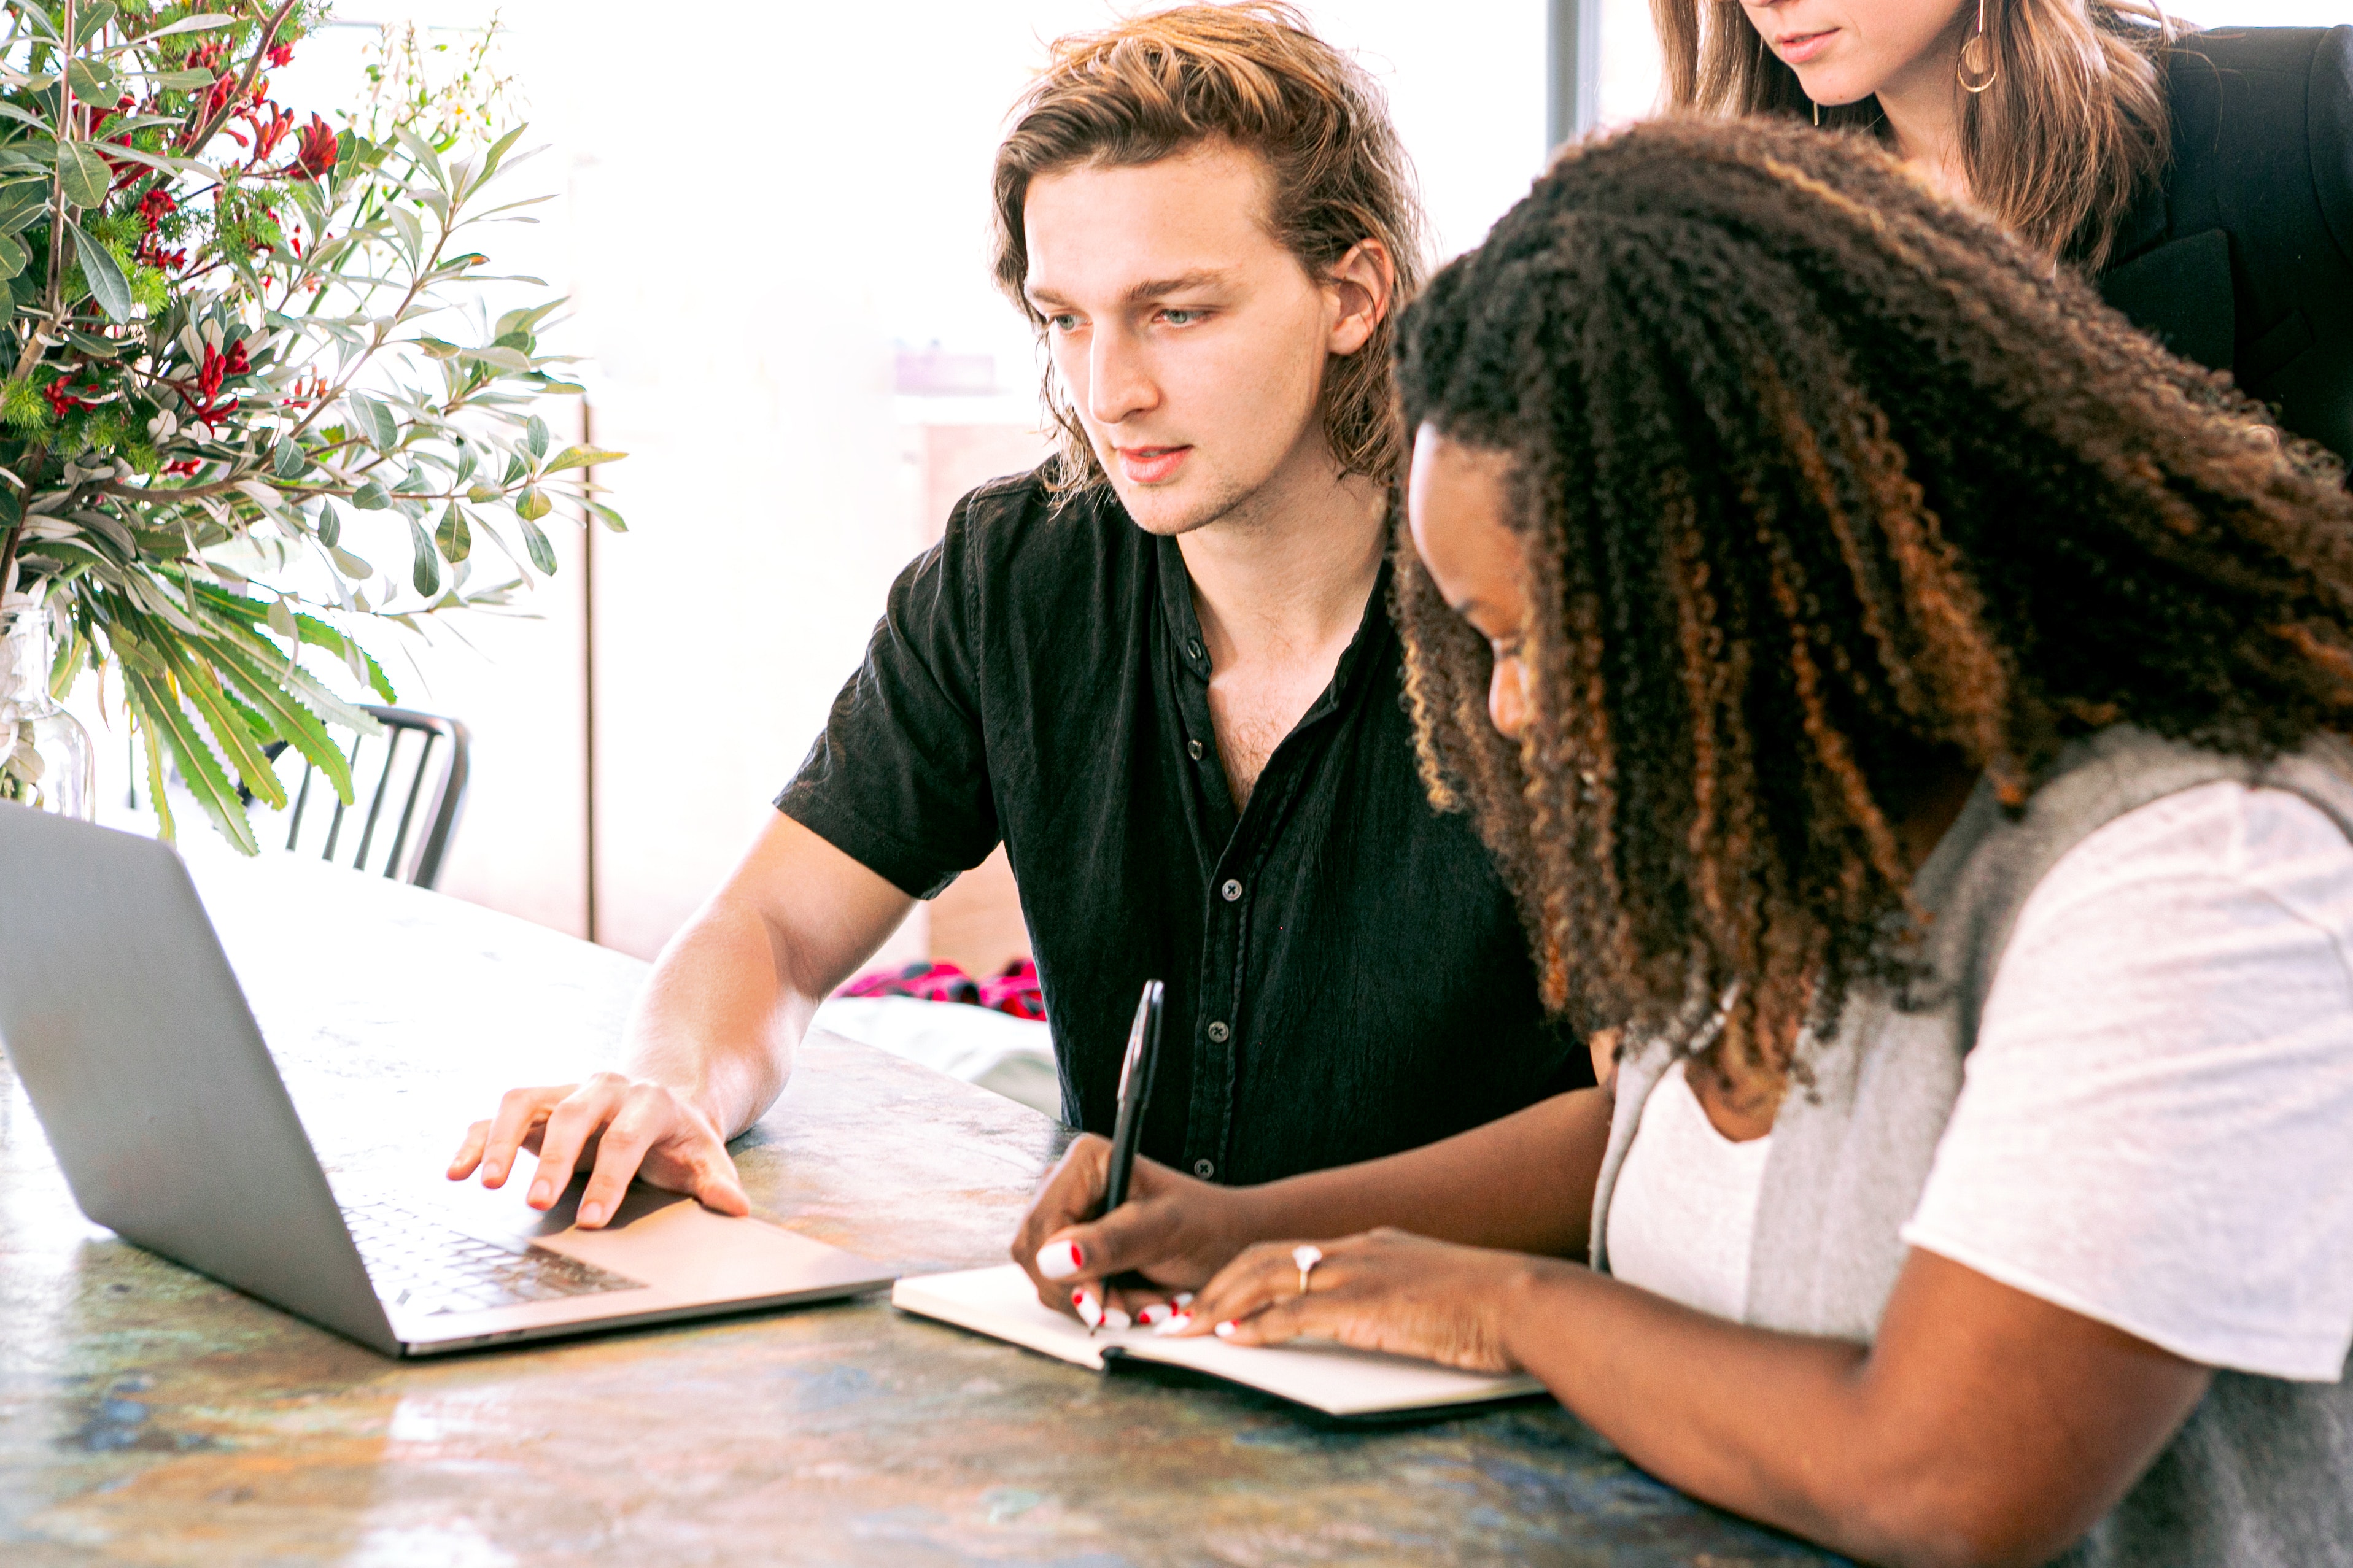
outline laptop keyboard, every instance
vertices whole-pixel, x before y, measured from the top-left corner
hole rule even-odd
[[[381,1300],[425,1314],[476,1310],[645,1287],[643,1283],[519,1239],[501,1241],[482,1238],[388,1203],[372,1202],[343,1207],[346,1225]]]

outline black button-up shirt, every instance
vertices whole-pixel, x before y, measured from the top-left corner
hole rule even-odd
[[[901,574],[870,648],[778,807],[913,896],[932,897],[1004,841],[1021,893],[1060,1067],[1066,1121],[1102,1132],[1112,1126],[1121,1054],[1144,980],[1167,983],[1162,1055],[1143,1147],[1154,1158],[1219,1182],[1253,1183],[1414,1148],[1592,1080],[1587,1052],[1541,1016],[1528,950],[1509,898],[1466,817],[1436,814],[1420,785],[1400,688],[1401,649],[1387,612],[1387,571],[1330,685],[1271,755],[1244,810],[1234,809],[1207,701],[1210,669],[1179,547],[1135,528],[1113,496],[1095,491],[1056,509],[1035,476],[985,486],[958,505],[940,542]]]

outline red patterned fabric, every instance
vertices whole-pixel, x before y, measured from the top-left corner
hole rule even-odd
[[[1034,963],[1024,959],[1008,965],[1000,975],[979,981],[953,963],[912,963],[897,972],[879,971],[857,978],[841,992],[844,997],[905,996],[922,1000],[975,1005],[1037,1022],[1046,1019],[1042,994]]]

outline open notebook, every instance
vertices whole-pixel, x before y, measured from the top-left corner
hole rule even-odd
[[[1040,1305],[1029,1277],[1018,1265],[900,1279],[892,1290],[893,1306],[1009,1342],[1090,1369],[1103,1370],[1109,1358],[1119,1356],[1178,1367],[1246,1385],[1336,1417],[1393,1416],[1542,1394],[1541,1383],[1525,1375],[1498,1376],[1453,1371],[1429,1362],[1329,1345],[1244,1347],[1208,1337],[1167,1338],[1141,1328],[1092,1334],[1079,1321]]]

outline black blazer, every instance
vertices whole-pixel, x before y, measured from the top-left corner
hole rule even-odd
[[[2284,427],[2320,441],[2353,463],[2353,24],[2328,28],[2223,29],[2189,36],[2173,47],[2167,64],[2172,121],[2170,166],[2130,213],[2097,285],[2108,301],[2183,356],[2232,374],[2242,390],[2273,407]]]

